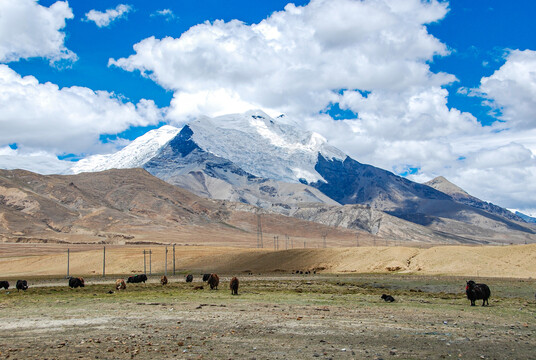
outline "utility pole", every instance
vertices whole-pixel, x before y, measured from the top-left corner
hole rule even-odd
[[[323,244],[323,248],[326,248],[327,246],[326,241],[327,233],[325,232],[323,233],[322,234]]]
[[[144,274],[147,274],[146,267],[146,251],[144,248],[143,252],[144,262]]]
[[[356,234],[356,247],[359,247],[359,236],[357,232],[356,232],[355,236]]]
[[[68,247],[67,252],[67,278],[69,278],[69,273],[70,257],[70,250]]]
[[[256,214],[257,220],[257,248],[263,248],[263,236],[262,231],[261,214],[259,213]]]
[[[174,242],[173,247],[173,275],[175,275],[175,245],[176,245]]]
[[[164,274],[167,278],[167,259],[168,249],[166,245],[165,250],[165,270]]]
[[[105,246],[103,246],[103,279],[105,276],[105,271],[106,255]]]
[[[152,273],[152,251],[150,248],[149,253],[149,274],[151,277]]]

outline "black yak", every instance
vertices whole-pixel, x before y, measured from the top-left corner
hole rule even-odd
[[[237,277],[233,277],[230,282],[230,287],[232,296],[233,295],[238,295],[238,293],[239,281]]]
[[[481,299],[483,300],[482,306],[489,305],[489,301],[488,300],[491,294],[489,287],[485,284],[478,284],[471,280],[466,283],[466,294],[471,303],[471,306],[475,306],[475,301]]]
[[[9,282],[7,281],[0,281],[0,288],[4,288],[6,291],[9,287]]]
[[[216,289],[216,291],[219,284],[219,278],[217,274],[211,274],[208,280],[208,283],[211,289],[211,290]]]
[[[16,287],[18,291],[21,290],[26,291],[28,288],[27,281],[25,280],[17,280],[16,285]]]
[[[69,279],[69,287],[74,288],[83,287],[85,286],[83,278],[79,278],[71,277]]]
[[[141,274],[137,275],[128,277],[127,282],[128,283],[139,283],[143,282],[144,284],[147,280],[147,278],[146,274]]]
[[[393,302],[395,301],[394,297],[390,295],[382,294],[381,299],[382,299],[386,302]]]
[[[186,282],[192,282],[193,280],[193,276],[192,274],[188,274],[185,279]]]

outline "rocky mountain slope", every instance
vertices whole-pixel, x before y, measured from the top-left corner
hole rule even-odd
[[[143,169],[118,169],[75,175],[41,175],[21,170],[0,170],[0,242],[33,242],[132,243],[159,242],[164,243],[228,245],[256,247],[258,208],[242,203],[233,203],[202,198],[178,187],[169,184],[153,176]],[[262,224],[265,236],[269,239],[275,235],[286,234],[295,238],[318,239],[322,233],[329,233],[342,244],[354,244],[356,230],[330,228],[324,225],[271,213],[263,213]],[[371,236],[365,231],[356,229],[363,241],[370,241]]]
[[[263,247],[273,247],[276,236],[280,241],[280,248],[289,247],[288,236],[300,247],[322,247],[324,235],[330,247],[339,246],[355,246],[357,240],[362,245],[388,245],[474,243],[494,243],[535,241],[534,235],[518,231],[484,230],[474,226],[471,233],[465,224],[454,221],[449,224],[443,223],[446,228],[459,230],[450,233],[441,228],[426,227],[412,223],[364,205],[329,205],[321,203],[310,203],[291,210],[289,216],[280,215],[276,211],[261,209],[245,203],[205,199],[161,180],[141,169],[117,169],[76,175],[42,175],[20,170],[0,170],[0,240],[4,242],[65,242],[118,244],[127,243],[168,243],[257,247],[257,222],[260,218],[265,241]]]
[[[441,176],[439,176],[425,183],[427,185],[450,196],[455,201],[462,204],[468,205],[475,208],[484,210],[492,214],[498,215],[511,220],[521,222],[526,221],[522,217],[506,209],[488,202],[483,201],[469,194],[462,189]]]

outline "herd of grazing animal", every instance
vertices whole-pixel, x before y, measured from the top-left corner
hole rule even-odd
[[[489,299],[492,293],[486,284],[480,284],[476,283],[472,280],[466,282],[466,295],[470,302],[471,306],[475,306],[476,300],[482,300],[482,306],[489,305]],[[116,279],[115,286],[116,290],[126,290],[126,283],[144,283],[148,280],[146,274],[138,274],[140,275],[130,276],[125,283],[124,279]],[[219,276],[214,273],[202,275],[202,281],[209,285],[211,290],[217,290],[219,283]],[[84,287],[84,279],[80,277],[69,277],[68,284],[70,288]],[[238,295],[239,281],[237,277],[232,277],[229,287],[232,295]],[[16,289],[25,291],[29,288],[26,280],[17,280],[16,285]],[[381,297],[385,302],[394,302],[395,300],[393,296],[384,293]],[[10,285],[8,281],[0,281],[0,288],[8,290]],[[184,280],[190,284],[193,280],[193,274],[188,274]],[[168,284],[168,279],[165,275],[161,277],[161,284],[164,285]],[[204,286],[195,286],[193,290],[202,290]]]

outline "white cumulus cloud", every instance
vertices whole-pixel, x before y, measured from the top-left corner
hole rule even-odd
[[[158,124],[162,119],[162,110],[157,107],[152,100],[143,99],[137,104],[124,102],[112,93],[104,91],[95,91],[88,88],[75,86],[62,88],[49,82],[40,84],[34,76],[22,77],[6,65],[0,65],[0,122],[0,146],[16,143],[20,150],[29,149],[38,149],[54,154],[72,153],[76,154],[97,152],[104,147],[98,138],[103,134],[115,134],[126,130],[132,126],[144,126]]]
[[[412,0],[401,1],[387,0],[313,0],[307,6],[299,7],[289,4],[284,11],[276,12],[258,24],[247,25],[237,20],[208,22],[193,27],[177,38],[148,38],[134,45],[135,54],[126,58],[110,59],[109,64],[130,71],[138,70],[165,88],[175,91],[175,100],[172,104],[174,120],[181,121],[204,112],[208,115],[217,115],[206,111],[218,109],[222,99],[207,94],[223,93],[232,98],[240,112],[245,104],[250,108],[261,108],[271,113],[285,112],[290,115],[316,114],[338,98],[337,89],[386,90],[399,91],[411,86],[433,84],[439,86],[455,79],[451,76],[431,73],[426,62],[436,55],[447,54],[447,49],[439,40],[428,34],[423,24],[441,19],[446,13],[446,4],[435,1],[423,2]],[[191,102],[184,104],[182,98],[186,98]]]
[[[65,47],[65,34],[62,30],[66,24],[66,20],[74,17],[73,13],[69,6],[67,1],[57,1],[49,7],[39,5],[36,0],[0,0],[0,62],[9,62],[32,57],[45,57],[52,63],[62,60],[74,61],[78,58],[74,53]]]
[[[508,126],[512,126],[522,128],[532,128],[536,127],[536,51],[530,50],[511,50],[507,56],[505,64],[502,66],[490,76],[481,79],[481,85],[477,92],[482,96],[488,99],[487,104],[501,113],[500,118],[508,123]]]
[[[132,6],[124,4],[119,4],[116,8],[112,9],[108,9],[103,12],[95,10],[94,9],[85,14],[85,21],[93,21],[99,27],[105,27],[109,26],[112,22],[125,16],[131,11],[133,10]]]

